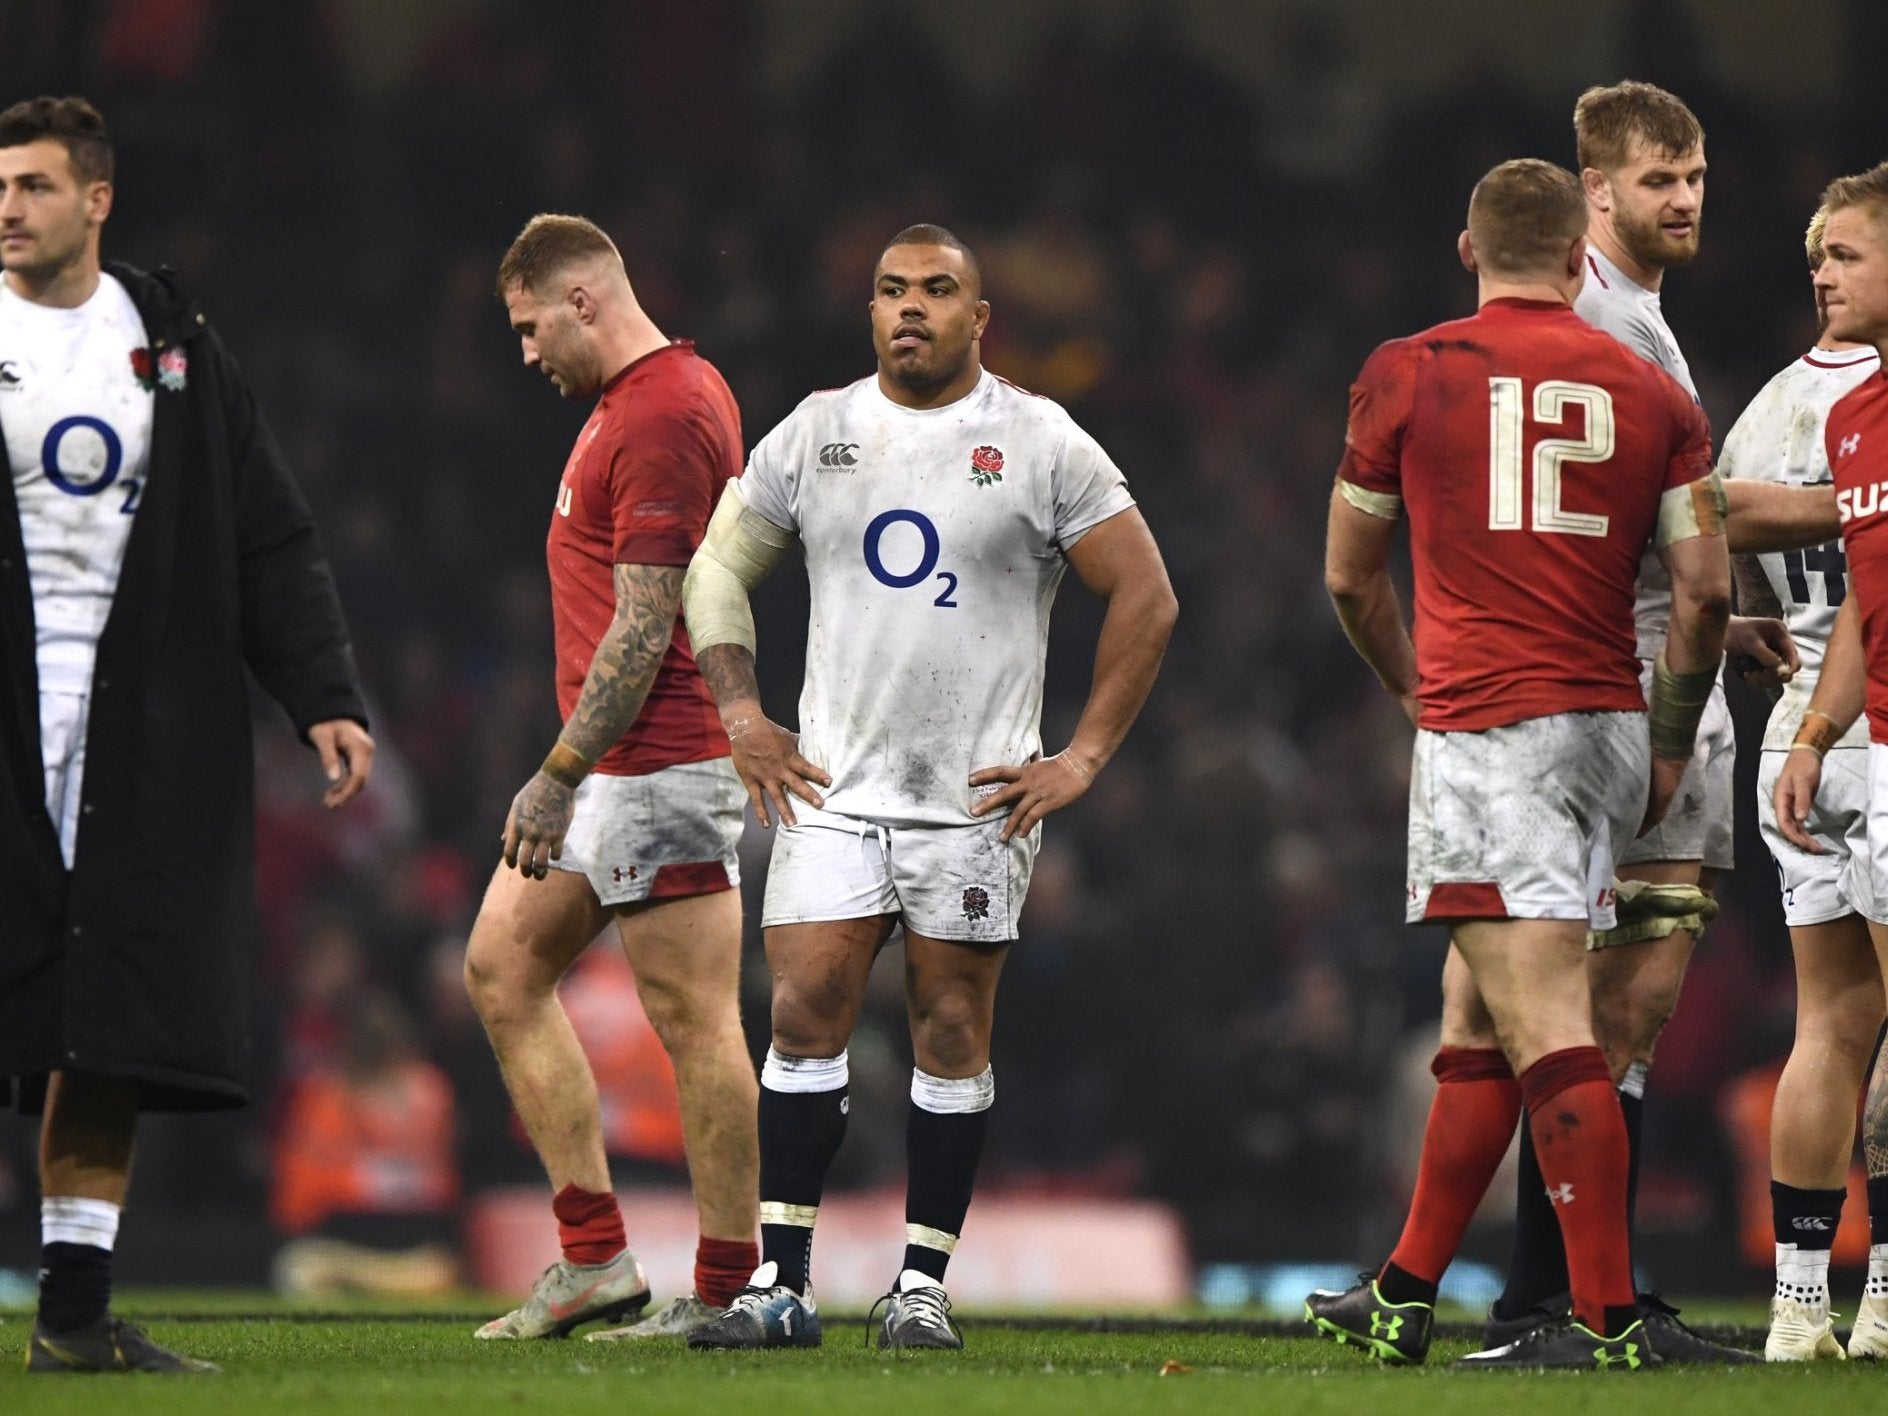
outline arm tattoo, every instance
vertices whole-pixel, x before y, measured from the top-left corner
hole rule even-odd
[[[1756,555],[1741,554],[1730,557],[1737,594],[1738,613],[1746,616],[1784,618],[1785,612]]]
[[[598,645],[579,698],[559,739],[594,764],[629,730],[640,713],[670,643],[680,601],[684,567],[620,564],[613,567],[617,609],[611,624]]]
[[[757,702],[760,698],[753,655],[745,646],[729,643],[710,646],[697,654],[697,666],[715,699],[717,706],[725,709],[730,704],[747,698]]]
[[[1888,1176],[1888,1055],[1878,1055],[1867,1092],[1863,1118],[1863,1142],[1867,1173],[1870,1179]]]

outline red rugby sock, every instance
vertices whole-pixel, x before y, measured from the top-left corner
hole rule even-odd
[[[1635,1304],[1626,1218],[1626,1200],[1629,1154],[1626,1127],[1607,1064],[1599,1047],[1589,1046],[1559,1050],[1539,1059],[1520,1078],[1540,1169],[1562,1228],[1575,1316],[1592,1331],[1608,1336],[1609,1309],[1615,1322]]]
[[[696,1295],[713,1308],[724,1308],[728,1306],[760,1264],[759,1245],[754,1241],[720,1240],[704,1236],[698,1239],[694,1273]]]
[[[614,1258],[626,1248],[626,1233],[616,1198],[612,1192],[590,1192],[570,1183],[554,1195],[552,1209],[557,1220],[564,1259],[569,1263],[588,1266],[604,1263]]]
[[[1406,1224],[1389,1262],[1405,1273],[1433,1287],[1451,1262],[1467,1227],[1512,1140],[1521,1105],[1521,1089],[1501,1051],[1493,1049],[1442,1048],[1431,1066],[1439,1084],[1428,1118],[1414,1194]]]

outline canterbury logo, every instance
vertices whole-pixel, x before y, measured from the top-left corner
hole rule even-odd
[[[1828,1232],[1834,1227],[1827,1218],[1816,1216],[1797,1216],[1792,1221],[1792,1228],[1799,1230],[1822,1232]]]
[[[1371,1336],[1393,1342],[1398,1339],[1404,1320],[1402,1315],[1392,1315],[1386,1319],[1380,1311],[1372,1311],[1370,1325]]]
[[[816,461],[820,467],[829,469],[848,468],[856,466],[858,460],[856,455],[859,443],[828,443],[820,449]]]

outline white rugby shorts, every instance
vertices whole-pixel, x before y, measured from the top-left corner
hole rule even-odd
[[[1643,837],[1631,842],[1618,862],[1623,865],[1667,861],[1700,861],[1705,868],[1726,872],[1734,867],[1734,800],[1735,734],[1721,678],[1713,687],[1699,725],[1694,754],[1664,819]],[[1649,662],[1642,667],[1642,688],[1650,702],[1652,668]]]
[[[1867,750],[1868,783],[1866,849],[1852,852],[1841,882],[1844,894],[1856,910],[1875,923],[1888,925],[1888,747],[1871,741]]]
[[[796,825],[777,824],[763,905],[763,927],[900,914],[907,930],[931,938],[969,942],[1014,941],[1041,837],[1040,824],[1026,835],[1002,843],[1003,816],[964,826],[886,826],[817,809],[795,802]]]
[[[1412,768],[1406,920],[1410,923],[1502,918],[1578,920],[1594,930],[1614,926],[1614,866],[1642,820],[1649,788],[1650,748],[1644,712],[1585,712],[1553,715],[1481,731],[1417,732]]]
[[[1867,861],[1868,806],[1869,802],[1868,753],[1854,748],[1831,750],[1824,759],[1820,786],[1807,828],[1824,848],[1824,855],[1809,854],[1788,841],[1778,828],[1773,799],[1776,782],[1790,753],[1774,749],[1761,752],[1757,788],[1757,817],[1762,837],[1776,864],[1785,923],[1792,927],[1826,923],[1857,911],[1849,895],[1847,877],[1851,857]]]
[[[554,868],[586,876],[604,906],[714,893],[739,886],[738,850],[747,795],[728,756],[668,767],[646,775],[620,776],[591,772],[575,791],[572,823]]]
[[[43,690],[39,695],[40,727],[46,806],[57,831],[63,860],[68,870],[73,869],[77,834],[82,808],[82,785],[89,715],[89,694]]]

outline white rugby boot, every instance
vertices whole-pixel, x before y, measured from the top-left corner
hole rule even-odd
[[[630,1325],[594,1331],[585,1335],[585,1341],[606,1342],[672,1337],[682,1337],[720,1316],[723,1310],[707,1303],[691,1292],[673,1299],[656,1313]]]
[[[577,1327],[594,1320],[619,1320],[637,1315],[648,1305],[651,1295],[647,1279],[632,1250],[626,1248],[613,1259],[598,1265],[575,1265],[560,1259],[543,1270],[523,1306],[478,1328],[474,1336],[483,1340],[563,1338]]]
[[[1844,1360],[1847,1355],[1833,1334],[1833,1318],[1826,1300],[1819,1303],[1807,1303],[1777,1295],[1772,1301],[1771,1321],[1764,1352],[1767,1362],[1802,1362],[1824,1360]]]
[[[1864,1296],[1861,1301],[1848,1344],[1847,1355],[1852,1358],[1871,1360],[1888,1359],[1888,1297]]]

